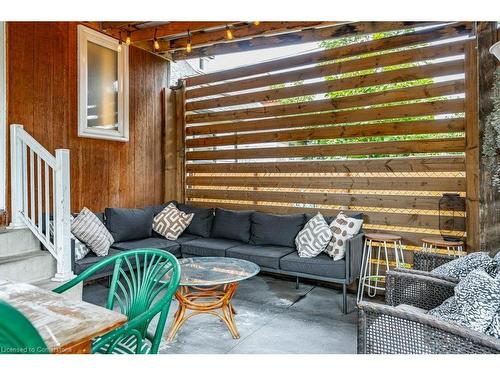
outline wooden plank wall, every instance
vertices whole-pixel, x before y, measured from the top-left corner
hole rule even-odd
[[[125,143],[77,137],[77,22],[8,22],[8,123],[19,123],[52,153],[57,148],[69,148],[71,161],[71,202],[73,211],[80,210],[84,205],[93,210],[101,210],[107,207],[138,207],[162,202],[164,189],[163,170],[163,104],[161,92],[167,85],[167,61],[135,47],[130,47],[130,141]]]
[[[464,55],[473,32],[471,23],[454,23],[410,28],[393,23],[392,29],[398,31],[381,39],[369,37],[351,44],[186,79],[186,200],[201,206],[219,206],[236,209],[250,209],[278,213],[321,211],[325,214],[337,214],[339,210],[365,213],[365,231],[400,233],[408,250],[418,250],[423,236],[438,233],[438,202],[443,192],[456,192],[465,197],[467,183],[465,171],[465,77]],[[460,224],[465,229],[465,213],[461,212]],[[324,94],[333,92],[339,94],[334,99]],[[380,136],[391,136],[389,140],[380,141]]]

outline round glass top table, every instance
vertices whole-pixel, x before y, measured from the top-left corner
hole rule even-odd
[[[175,314],[173,323],[168,333],[167,342],[172,341],[180,328],[189,318],[201,314],[211,314],[222,320],[227,326],[233,338],[237,340],[240,336],[235,324],[234,317],[236,313],[231,301],[237,289],[239,282],[254,276],[259,273],[260,269],[258,265],[248,261],[233,258],[215,257],[196,257],[180,259],[181,275],[180,285],[175,296],[179,303],[179,307]]]

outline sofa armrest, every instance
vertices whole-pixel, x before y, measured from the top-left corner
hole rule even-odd
[[[346,279],[349,284],[356,279],[360,274],[361,265],[363,252],[364,237],[364,233],[360,232],[355,236],[346,241],[346,252],[345,256],[346,268]]]
[[[359,302],[358,307],[358,353],[363,354],[447,354],[486,353],[500,353],[500,340],[490,336],[445,321],[422,312],[405,310],[370,302]]]
[[[421,271],[417,273],[398,270],[388,270],[386,280],[386,303],[391,306],[397,306],[401,304],[405,304],[428,310],[432,309],[440,305],[448,298],[454,295],[454,288],[457,283],[453,281],[432,277],[428,273],[422,274]]]
[[[419,251],[414,253],[414,264],[413,269],[420,270],[429,272],[441,265],[442,265],[456,258],[449,255]]]

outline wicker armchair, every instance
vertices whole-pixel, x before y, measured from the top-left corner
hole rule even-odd
[[[387,273],[386,284],[386,299],[387,305],[365,302],[358,304],[358,353],[369,354],[433,354],[500,353],[500,340],[485,334],[446,322],[417,309],[396,307],[403,304],[427,310],[437,307],[448,298],[454,294],[454,288],[459,280],[449,278],[431,276],[428,271],[445,262],[446,256],[436,254],[416,253],[415,266],[423,269],[396,269]]]

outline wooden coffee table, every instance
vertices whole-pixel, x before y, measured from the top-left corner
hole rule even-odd
[[[172,341],[178,331],[187,320],[194,316],[202,314],[210,314],[216,316],[225,323],[234,339],[238,339],[240,336],[234,321],[235,311],[231,302],[240,282],[257,274],[260,270],[259,266],[251,262],[234,258],[212,257],[200,257],[198,258],[187,258],[179,260],[181,268],[181,281],[175,296],[179,304],[173,323],[168,334],[167,341]]]

